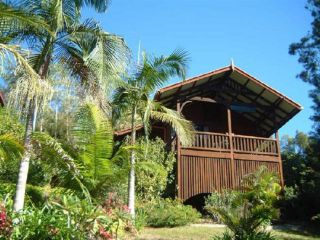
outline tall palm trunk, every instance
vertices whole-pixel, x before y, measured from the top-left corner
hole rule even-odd
[[[17,183],[16,190],[14,205],[14,211],[19,211],[23,209],[24,204],[24,200],[26,188],[27,179],[29,167],[30,158],[32,149],[32,145],[31,140],[33,127],[34,109],[33,104],[34,100],[30,104],[27,116],[27,119],[25,135],[24,146],[25,150],[22,158],[20,164],[18,179]]]
[[[36,98],[30,100],[29,109],[28,109],[26,126],[24,144],[25,149],[20,164],[15,196],[14,207],[14,211],[19,211],[23,209],[24,203],[25,193],[29,168],[29,164],[32,150],[32,145],[31,141],[36,107]],[[46,42],[41,55],[42,65],[35,66],[36,71],[40,76],[43,80],[47,75],[51,57],[51,50],[50,46],[52,42],[52,38]]]
[[[128,190],[128,206],[130,210],[130,213],[134,219],[135,215],[135,153],[133,149],[132,149],[131,153],[130,164],[130,168]],[[134,106],[132,112],[131,127],[132,131],[131,136],[131,143],[132,147],[135,143],[136,141],[136,135],[135,118],[137,109],[136,106]]]

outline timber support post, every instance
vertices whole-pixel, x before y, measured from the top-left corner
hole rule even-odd
[[[280,182],[282,189],[284,186],[283,171],[282,163],[281,154],[280,144],[279,137],[279,133],[280,132],[276,131],[276,138],[278,153],[279,168],[280,174]]]
[[[233,141],[232,132],[232,119],[231,112],[230,108],[227,109],[228,127],[228,134],[229,138],[230,152],[231,170],[231,184],[234,189],[235,187],[235,174],[234,157]]]
[[[177,153],[177,194],[178,198],[181,198],[181,171],[180,173],[181,165],[181,147],[179,137],[180,136],[176,135],[176,139]],[[181,105],[179,101],[177,103],[177,112],[180,113],[181,111]]]

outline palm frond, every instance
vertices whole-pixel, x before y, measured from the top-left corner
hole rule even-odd
[[[29,75],[32,78],[38,78],[38,75],[30,65],[26,58],[28,54],[28,52],[27,51],[22,49],[18,46],[5,44],[0,43],[0,57],[1,61],[0,68],[2,69],[5,61],[10,61],[11,57],[9,56],[12,55],[17,64],[21,66],[25,72],[25,74]]]
[[[75,137],[76,142],[80,147],[80,157],[84,166],[84,175],[89,178],[93,179],[94,181],[98,181],[105,177],[111,170],[111,164],[110,160],[113,154],[113,133],[111,125],[109,121],[105,117],[101,111],[98,107],[92,104],[85,104],[80,108],[76,118],[76,121],[73,133]]]
[[[22,72],[24,70],[19,70],[21,74],[17,81],[16,81],[14,86],[10,92],[9,95],[8,107],[13,107],[11,108],[16,109],[20,116],[24,116],[27,112],[31,106],[37,108],[39,113],[41,113],[50,101],[53,94],[53,89],[50,83],[47,79],[42,79],[39,77],[31,77]]]
[[[186,51],[178,49],[168,56],[163,56],[152,58],[148,58],[148,56],[144,57],[143,63],[139,70],[137,74],[137,78],[138,86],[143,86],[143,89],[149,93],[151,93],[157,88],[162,86],[170,77],[177,76],[184,78],[186,73],[185,74],[188,60],[188,55]]]
[[[159,121],[165,123],[169,124],[173,128],[182,144],[187,146],[191,144],[193,140],[193,135],[194,130],[191,122],[187,120],[179,113],[178,112],[168,108],[164,107],[161,103],[149,101],[149,105],[154,105],[149,108],[150,113],[147,114],[149,114],[151,119]]]
[[[84,6],[85,5],[93,7],[96,11],[101,12],[105,12],[107,9],[110,2],[109,0],[76,0],[75,2],[77,7],[80,8]]]
[[[82,24],[73,26],[73,28],[68,28],[68,36],[57,43],[61,53],[66,62],[68,67],[73,75],[78,79],[89,95],[97,99],[105,101],[110,95],[113,88],[119,85],[120,77],[124,72],[127,64],[129,51],[124,41],[121,37],[105,32],[99,27],[97,23],[91,20],[87,20]]]
[[[0,135],[0,160],[2,161],[6,161],[11,160],[18,157],[22,154],[23,150],[23,146],[20,143],[15,137],[10,134],[3,134],[5,135]]]
[[[22,31],[31,27],[32,27],[34,31],[45,31],[51,34],[52,34],[48,25],[41,16],[32,14],[32,13],[27,11],[24,9],[19,8],[11,6],[2,2],[1,4],[0,2],[0,29],[1,35],[11,33],[9,32],[20,30],[18,31]]]
[[[35,150],[39,152],[44,156],[48,156],[42,159],[47,160],[45,163],[53,167],[58,164],[59,169],[65,171],[65,176],[61,175],[63,171],[60,171],[60,177],[64,177],[69,178],[71,172],[72,179],[74,179],[77,183],[80,188],[89,201],[92,201],[88,190],[84,184],[83,181],[82,171],[83,167],[66,152],[58,141],[53,138],[49,135],[45,133],[41,132],[33,132],[33,139]]]

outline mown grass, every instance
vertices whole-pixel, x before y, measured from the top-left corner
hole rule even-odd
[[[201,226],[184,226],[186,227],[166,228],[145,228],[136,238],[136,240],[196,240],[208,240],[212,239],[212,236],[217,235],[223,233],[224,228],[211,227]],[[304,233],[289,231],[280,230],[276,230],[272,233],[280,240],[311,240],[320,239],[320,236],[308,235]]]

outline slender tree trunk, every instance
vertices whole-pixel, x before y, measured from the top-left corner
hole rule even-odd
[[[32,150],[32,144],[31,140],[33,129],[33,123],[35,115],[35,98],[30,101],[29,109],[28,109],[25,135],[24,144],[24,153],[21,160],[19,170],[18,178],[17,182],[15,199],[14,204],[14,211],[19,211],[23,209],[27,180],[29,168],[29,164]],[[41,54],[44,62],[41,61],[34,67],[36,71],[40,76],[43,80],[47,75],[50,62],[51,56],[47,56],[51,49],[50,46],[52,42],[50,38],[48,38],[44,48]]]
[[[57,139],[57,135],[58,125],[58,107],[56,104],[55,111],[55,139]]]
[[[24,148],[25,148],[23,156],[20,165],[18,179],[17,183],[16,190],[14,205],[14,211],[19,211],[23,209],[26,186],[29,167],[29,163],[32,149],[31,139],[32,135],[33,123],[34,111],[33,100],[30,104],[27,117],[26,131],[25,133]]]
[[[32,131],[35,131],[36,127],[37,117],[38,110],[37,103],[35,100],[35,104],[33,116],[33,124]]]
[[[130,166],[129,180],[128,189],[128,206],[131,214],[134,219],[135,215],[135,151],[133,150],[131,151]],[[132,147],[135,143],[136,139],[136,133],[135,120],[136,112],[137,110],[135,105],[133,108],[132,114],[131,125],[132,130],[131,137],[131,143]]]

